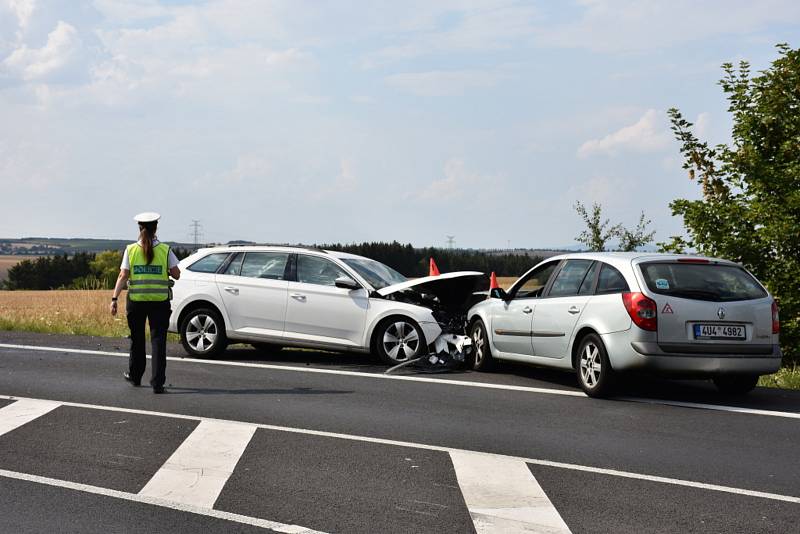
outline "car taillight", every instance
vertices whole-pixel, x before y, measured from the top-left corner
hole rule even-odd
[[[640,328],[650,331],[657,331],[657,309],[656,302],[640,292],[626,292],[621,294],[624,306],[634,323]]]
[[[772,334],[780,334],[779,309],[777,304],[774,300],[772,303]]]
[[[677,261],[680,263],[702,264],[706,264],[710,263],[710,260],[701,258],[679,258]]]

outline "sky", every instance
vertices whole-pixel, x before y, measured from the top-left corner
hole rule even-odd
[[[506,1],[502,0],[274,1],[270,0],[0,0],[0,237],[78,237],[134,239],[138,231],[131,217],[144,210],[161,212],[160,237],[168,241],[190,241],[191,221],[200,220],[205,243],[238,239],[282,243],[318,243],[398,240],[420,246],[444,246],[449,235],[460,248],[541,248],[571,246],[584,226],[572,205],[599,202],[610,221],[633,227],[644,210],[658,241],[682,232],[682,220],[671,216],[668,204],[674,198],[698,198],[699,187],[689,180],[666,116],[666,109],[679,107],[700,137],[713,143],[728,142],[731,123],[719,82],[722,63],[747,60],[759,71],[776,59],[776,42],[800,47],[800,3],[795,0],[669,0]]]

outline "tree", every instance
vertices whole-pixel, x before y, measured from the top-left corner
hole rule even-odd
[[[619,245],[618,250],[623,251],[635,251],[640,247],[644,246],[652,242],[655,231],[646,232],[647,228],[652,221],[646,218],[644,212],[642,212],[638,223],[636,227],[633,231],[619,225],[620,230],[618,235],[619,239]]]
[[[122,252],[114,250],[107,250],[96,255],[95,259],[91,261],[90,266],[92,274],[99,280],[99,285],[104,288],[108,289],[113,288],[120,270],[120,265],[122,261]]]
[[[620,224],[610,226],[609,218],[601,221],[602,215],[602,208],[600,204],[593,202],[591,215],[588,213],[585,207],[580,201],[576,201],[574,207],[583,220],[587,227],[576,238],[577,241],[587,246],[590,251],[600,252],[606,250],[606,244],[609,240],[619,236],[622,229]]]
[[[768,68],[752,78],[749,63],[741,60],[736,70],[731,63],[722,64],[724,75],[719,83],[728,101],[733,120],[732,143],[712,146],[696,137],[689,123],[676,108],[669,111],[673,131],[681,145],[680,149],[690,180],[698,180],[702,195],[700,200],[675,199],[670,205],[673,215],[682,216],[689,239],[676,237],[662,247],[673,250],[691,246],[703,254],[723,257],[742,263],[761,280],[778,299],[781,310],[781,340],[786,361],[800,361],[800,186],[800,52],[782,44],[777,46],[780,55]]]

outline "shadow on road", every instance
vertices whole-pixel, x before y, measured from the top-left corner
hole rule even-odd
[[[167,390],[169,394],[189,394],[212,395],[317,395],[340,394],[352,394],[353,390],[319,390],[311,388],[271,389],[260,389],[256,388],[236,389],[210,388],[198,388],[169,386]]]
[[[800,412],[800,391],[759,388],[744,396],[726,395],[720,393],[710,380],[685,380],[669,379],[646,375],[632,375],[621,378],[617,397],[639,397],[665,401],[723,405],[769,410]],[[345,370],[364,373],[383,373],[387,368],[373,355],[357,353],[342,353],[302,349],[255,349],[248,345],[236,345],[230,347],[223,356],[224,360]],[[567,372],[513,362],[498,362],[492,372],[478,372],[461,370],[445,373],[426,373],[404,368],[396,374],[404,376],[417,376],[436,377],[444,380],[466,380],[483,383],[503,384],[578,391],[579,387],[574,372]]]

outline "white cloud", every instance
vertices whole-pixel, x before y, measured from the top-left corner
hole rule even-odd
[[[222,175],[222,181],[228,184],[240,184],[250,182],[263,180],[269,177],[272,173],[272,166],[268,160],[261,156],[253,154],[249,154],[239,156],[233,168]]]
[[[504,75],[496,71],[470,70],[461,70],[459,71],[437,71],[404,73],[391,75],[385,78],[385,83],[400,90],[420,96],[447,96],[464,94],[468,89],[483,88],[489,88],[497,85]]]
[[[331,197],[343,194],[351,194],[357,190],[360,183],[353,160],[349,158],[341,157],[339,163],[339,173],[333,180],[327,184],[322,184],[314,193],[312,197],[316,202],[330,200]]]
[[[46,44],[41,48],[30,48],[24,44],[20,46],[3,61],[3,65],[12,72],[16,73],[24,80],[28,81],[41,79],[58,72],[70,63],[75,57],[82,44],[75,27],[63,21],[59,21],[55,29],[49,33]]]
[[[28,28],[30,20],[36,7],[36,0],[9,0],[9,6],[11,10],[17,17],[20,30],[18,37],[20,38]]]
[[[563,198],[565,203],[574,203],[577,199],[587,206],[595,202],[601,205],[605,208],[617,208],[621,205],[625,205],[627,202],[625,195],[620,195],[620,191],[630,191],[632,186],[631,182],[618,176],[600,175],[596,175],[578,184],[570,186],[567,190]]]
[[[423,201],[429,201],[446,202],[452,200],[465,198],[471,200],[486,198],[484,193],[492,191],[497,184],[497,177],[486,175],[467,169],[463,160],[456,158],[451,158],[445,164],[443,169],[444,177],[434,181],[417,193],[411,196]]]
[[[648,109],[636,123],[622,128],[599,139],[592,139],[585,142],[579,147],[577,153],[580,158],[585,158],[599,154],[614,155],[620,152],[628,151],[641,152],[650,152],[662,150],[669,145],[670,139],[663,116],[654,109]]]
[[[707,136],[709,133],[711,122],[711,118],[710,113],[706,112],[701,112],[698,116],[694,123],[694,133],[701,141],[706,140]]]

